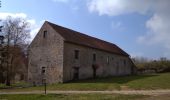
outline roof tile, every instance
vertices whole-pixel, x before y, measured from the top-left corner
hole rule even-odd
[[[61,35],[65,40],[65,41],[80,45],[87,46],[93,48],[102,50],[113,53],[118,54],[124,56],[129,56],[128,54],[116,45],[112,43],[107,42],[93,37],[89,36],[79,32],[77,32],[73,30],[57,25],[50,22],[45,21],[49,24],[49,25],[53,27],[53,29]]]

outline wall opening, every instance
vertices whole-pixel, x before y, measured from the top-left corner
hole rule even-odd
[[[73,80],[78,80],[79,78],[79,67],[73,67]]]
[[[42,67],[41,71],[42,72],[40,73],[44,75],[46,71],[45,67]]]
[[[74,57],[75,59],[79,59],[79,50],[75,50],[74,53]]]
[[[93,57],[93,62],[97,61],[96,60],[96,54],[94,52]]]
[[[109,55],[106,60],[107,60],[107,64],[109,65]]]
[[[43,33],[43,38],[46,38],[47,37],[47,33],[46,29]]]
[[[99,65],[98,64],[94,64],[92,65],[93,73],[93,78],[96,78],[97,74],[97,70],[99,67]]]

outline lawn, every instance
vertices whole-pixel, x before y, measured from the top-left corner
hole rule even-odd
[[[116,77],[101,78],[93,79],[82,80],[69,82],[69,83],[47,85],[47,90],[128,90],[137,89],[137,90],[144,89],[170,89],[170,73],[161,73],[161,74],[143,75],[128,76]],[[0,91],[27,91],[38,90],[42,90],[45,88],[42,86],[38,86],[36,87],[22,88],[4,89],[0,89]]]
[[[148,97],[149,96],[137,95],[126,95],[110,94],[50,94],[46,95],[36,94],[32,94],[18,95],[14,94],[16,95],[11,95],[11,94],[9,95],[0,95],[0,100],[135,100]]]

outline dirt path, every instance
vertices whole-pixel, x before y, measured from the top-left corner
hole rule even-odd
[[[81,94],[94,93],[109,94],[133,94],[148,95],[152,95],[156,96],[157,95],[161,95],[168,94],[168,95],[170,94],[170,90],[123,90],[119,91],[115,90],[116,91],[47,91],[48,95],[49,93],[56,94]],[[45,92],[43,91],[32,91],[26,92],[28,91],[18,92],[1,92],[0,90],[0,94],[42,94]]]

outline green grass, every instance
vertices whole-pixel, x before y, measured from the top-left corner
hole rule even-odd
[[[7,86],[4,84],[0,84],[0,89],[8,88],[12,88],[23,87],[29,87],[31,85],[25,82],[17,82],[17,83],[10,85],[12,86]]]
[[[130,81],[126,83],[123,83],[133,89],[170,89],[170,73],[165,73],[163,74],[157,74],[149,76],[150,75],[135,76],[134,76],[130,78],[137,77],[145,77],[143,78],[138,78],[140,79]]]
[[[59,84],[55,84],[49,85],[47,86],[47,90],[97,90],[115,90],[132,89],[170,89],[170,73],[164,73],[160,74],[144,75],[129,76],[115,77],[113,77],[103,78],[91,79],[75,81],[67,83]],[[42,90],[45,88],[42,86],[36,86],[38,87],[33,87],[17,89],[1,89],[0,91],[27,91],[38,90]]]
[[[36,94],[32,94],[18,95],[14,94],[16,95],[12,94],[14,95],[9,94],[11,95],[0,95],[0,100],[135,100],[148,97],[149,96],[137,95],[126,95],[110,94],[50,94],[46,95]]]
[[[5,84],[0,84],[0,88],[2,88],[6,87]]]

